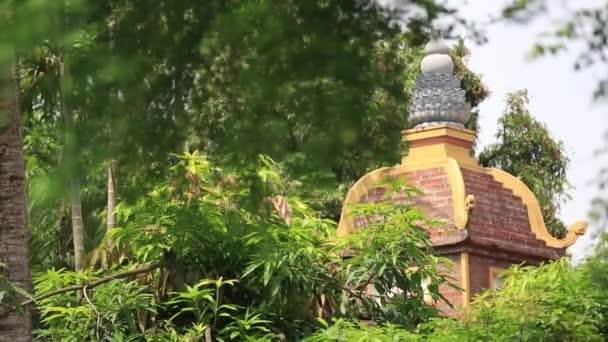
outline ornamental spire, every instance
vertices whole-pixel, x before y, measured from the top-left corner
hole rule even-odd
[[[423,127],[432,125],[443,124],[459,127],[463,127],[470,118],[470,105],[465,98],[465,92],[460,86],[460,80],[453,74],[454,64],[448,53],[448,48],[444,41],[434,37],[425,47],[425,55],[421,63],[421,73],[418,77],[412,100],[409,120],[411,127]]]

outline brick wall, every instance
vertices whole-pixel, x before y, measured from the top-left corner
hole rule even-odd
[[[464,288],[461,277],[461,252],[465,251],[469,253],[469,281],[471,297],[482,292],[490,286],[489,280],[491,267],[502,269],[508,268],[511,264],[524,262],[534,264],[544,260],[556,259],[564,254],[562,250],[549,247],[542,241],[537,239],[530,227],[527,208],[521,199],[513,194],[511,190],[505,188],[490,175],[462,169],[467,194],[474,194],[477,203],[469,217],[467,230],[459,230],[454,226],[452,195],[448,180],[443,167],[410,172],[396,177],[406,177],[408,184],[413,185],[424,191],[425,195],[413,197],[414,205],[421,208],[430,218],[443,219],[445,225],[429,228],[431,241],[440,254],[450,258],[453,263],[453,268],[445,270],[455,284]],[[435,304],[445,315],[453,315],[455,311],[463,305],[463,292],[448,286],[441,286],[440,291],[453,307],[442,301]],[[380,188],[371,191],[361,200],[365,202],[374,202],[381,201],[386,189]],[[357,217],[354,223],[359,227],[364,228],[371,218]],[[391,200],[403,203],[408,201],[404,194],[395,195]]]
[[[440,227],[435,227],[430,229],[430,234],[432,239],[439,239],[446,234],[447,230],[454,230],[452,197],[451,190],[443,167],[415,171],[405,174],[397,175],[394,177],[405,177],[408,184],[416,187],[424,191],[424,195],[420,196],[417,195],[413,196],[413,201],[416,206],[422,209],[425,214],[431,218],[435,218],[444,220],[445,224]],[[363,203],[376,202],[381,201],[386,188],[377,188],[370,191],[362,200]],[[355,225],[358,227],[364,227],[367,225],[369,218],[359,217],[355,217]],[[391,200],[401,203],[408,203],[408,199],[404,193],[391,197]]]
[[[486,289],[490,288],[490,268],[505,269],[512,265],[512,263],[507,261],[494,258],[487,256],[481,256],[473,254],[469,254],[469,271],[471,296],[482,293]]]
[[[521,199],[513,194],[510,190],[503,187],[501,183],[497,182],[489,175],[464,169],[462,171],[467,193],[474,195],[476,200],[475,208],[469,218],[468,229],[471,242],[485,247],[502,249],[523,255],[537,256],[543,259],[557,259],[563,254],[562,250],[549,247],[542,241],[536,238],[530,227],[527,208]]]
[[[504,188],[502,184],[496,181],[488,174],[462,169],[467,194],[475,195],[476,205],[469,217],[467,232],[456,229],[454,224],[452,195],[446,174],[442,167],[420,170],[396,176],[406,178],[408,183],[415,186],[424,191],[424,196],[414,196],[413,203],[424,210],[422,211],[432,218],[442,219],[446,224],[429,229],[432,245],[441,246],[457,243],[468,237],[473,244],[487,248],[505,251],[524,258],[528,256],[542,260],[557,259],[563,255],[563,250],[549,247],[542,241],[536,238],[530,226],[527,208],[520,197],[514,195],[511,190]],[[365,202],[376,202],[382,199],[385,189],[379,188],[370,191],[361,201]],[[357,217],[355,223],[357,227],[366,227],[369,218]],[[408,201],[404,194],[393,196],[392,200],[403,203]]]
[[[445,223],[438,227],[431,227],[429,231],[433,245],[440,245],[447,244],[454,236],[458,237],[464,232],[456,229],[454,225],[453,214],[452,193],[443,167],[421,170],[395,176],[396,177],[405,177],[408,184],[415,186],[424,191],[424,195],[413,197],[414,205],[422,209],[425,214],[431,218],[442,219]],[[462,306],[462,292],[449,286],[445,285],[440,287],[440,291],[453,307],[444,301],[440,301],[434,304],[444,315],[452,315],[455,309]],[[460,253],[445,255],[454,263],[453,268],[445,268],[444,271],[456,285],[462,287],[460,269]],[[386,189],[382,188],[377,188],[370,191],[361,201],[365,203],[381,201]],[[356,217],[354,222],[357,227],[364,228],[372,218]],[[391,197],[391,200],[401,203],[409,203],[404,193]]]
[[[453,315],[454,311],[460,308],[462,305],[463,292],[448,285],[443,285],[438,289],[442,294],[452,306],[451,306],[445,301],[440,301],[434,304],[444,315]],[[461,269],[460,254],[453,254],[444,256],[451,260],[453,263],[453,268],[444,268],[444,273],[451,278],[450,281],[458,286],[463,287],[461,275]]]

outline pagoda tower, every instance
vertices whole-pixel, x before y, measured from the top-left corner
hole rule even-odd
[[[442,219],[445,223],[442,227],[429,228],[431,242],[437,253],[453,261],[453,267],[447,271],[462,291],[444,285],[440,290],[451,306],[444,302],[434,304],[447,315],[453,313],[453,308],[467,306],[472,296],[486,289],[498,286],[497,274],[513,264],[537,264],[563,256],[567,247],[575,243],[578,237],[585,233],[588,224],[584,221],[578,221],[569,226],[565,238],[556,238],[549,234],[538,202],[531,190],[518,178],[499,169],[481,167],[471,152],[477,132],[464,128],[465,123],[470,119],[470,107],[460,86],[460,81],[453,73],[453,62],[444,43],[433,40],[426,45],[421,70],[413,96],[409,118],[413,128],[402,131],[403,141],[408,143],[409,151],[398,166],[380,168],[365,175],[356,182],[347,194],[338,228],[338,235],[346,235],[355,229],[364,229],[366,219],[349,215],[350,204],[382,200],[383,190],[375,188],[378,182],[390,178],[405,177],[408,183],[421,189],[425,195],[414,198],[414,204],[420,207],[432,218]]]

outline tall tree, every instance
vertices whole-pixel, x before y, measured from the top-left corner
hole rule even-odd
[[[115,133],[116,129],[113,127],[116,120],[113,119],[116,115],[117,102],[119,97],[119,92],[114,85],[110,90],[110,103],[108,117],[108,135],[109,157],[107,163],[107,195],[106,218],[106,228],[108,232],[116,227],[116,217],[115,210],[117,202],[117,189],[116,180],[117,174],[116,170],[117,166],[117,161],[114,156],[115,152],[115,147],[117,138]],[[114,50],[115,41],[114,33],[115,19],[113,14],[109,19],[108,27],[109,35],[109,45],[110,55]],[[118,12],[113,8],[112,14]]]
[[[25,178],[23,148],[20,119],[17,67],[11,67],[11,63],[4,60],[0,64],[1,69],[0,80],[0,261],[2,265],[2,277],[6,277],[10,281],[27,288],[30,284],[29,243],[25,191]],[[29,313],[25,312],[25,317],[19,317],[19,313],[12,313],[7,316],[0,318],[0,340],[9,341],[31,341],[31,328]]]
[[[563,143],[554,139],[551,135],[546,126],[536,120],[527,109],[528,100],[527,91],[518,91],[508,95],[506,108],[503,115],[499,120],[499,126],[496,137],[498,141],[484,149],[479,156],[480,163],[485,166],[497,167],[519,177],[532,191],[539,201],[544,219],[551,234],[557,237],[562,237],[566,231],[565,225],[558,217],[560,204],[566,199],[569,186],[566,175],[569,160],[566,155]]]
[[[66,146],[66,155],[70,155],[70,157],[66,157],[68,166],[67,167],[68,186],[71,205],[72,232],[74,251],[74,266],[76,271],[82,271],[84,267],[85,249],[85,238],[82,209],[80,176],[77,170],[76,165],[75,138],[74,134],[73,113],[64,101],[62,113],[65,124],[64,128],[66,133],[65,148]]]

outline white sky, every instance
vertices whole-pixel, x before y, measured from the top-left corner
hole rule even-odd
[[[499,23],[490,25],[485,29],[489,42],[480,46],[464,37],[472,52],[468,65],[470,69],[482,75],[491,92],[490,97],[480,106],[481,112],[479,139],[480,148],[493,142],[498,119],[504,109],[506,94],[519,89],[527,89],[530,97],[529,111],[539,120],[545,123],[556,139],[564,142],[571,161],[568,177],[574,188],[571,192],[572,199],[563,205],[561,215],[566,224],[583,219],[587,219],[591,201],[598,193],[597,188],[592,182],[606,161],[595,156],[593,152],[602,146],[604,132],[608,130],[607,103],[594,103],[591,98],[598,79],[598,70],[574,72],[573,65],[577,52],[576,48],[556,57],[546,57],[532,62],[526,58],[536,37],[541,33],[549,30],[574,7],[591,6],[599,0],[551,1],[551,15],[536,20],[528,25]],[[489,21],[490,16],[497,17],[505,0],[450,0],[449,4],[458,4],[461,16],[483,22]],[[589,232],[570,249],[577,260],[590,250],[593,233],[601,227],[591,226]],[[390,4],[391,0],[385,0],[380,2]]]

